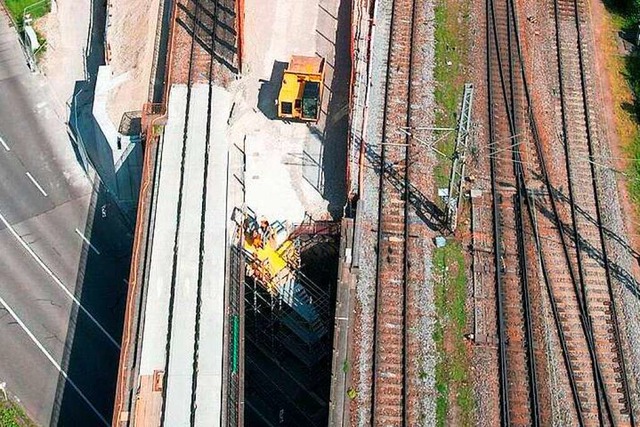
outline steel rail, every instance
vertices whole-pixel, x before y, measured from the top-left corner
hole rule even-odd
[[[561,222],[557,207],[555,198],[557,194],[550,181],[544,153],[542,149],[541,140],[537,127],[537,122],[533,110],[533,104],[526,77],[524,60],[520,46],[519,33],[516,29],[515,35],[518,40],[518,52],[528,109],[528,114],[531,125],[533,139],[540,164],[543,180],[547,189],[552,208],[553,218],[557,225],[556,229],[562,244],[563,252],[568,265],[571,278],[577,298],[580,298],[580,294],[577,288],[577,283],[568,252],[568,246],[565,235],[561,228]],[[574,397],[574,402],[579,419],[580,425],[584,425],[584,418],[579,400],[577,387],[574,376],[570,361],[567,357],[566,342],[563,331],[560,327],[558,330],[565,359],[565,364],[568,368],[570,375],[571,386]],[[591,354],[593,343],[588,339],[586,327],[588,326],[582,305],[580,306],[581,312],[580,321],[587,340],[588,346]],[[533,227],[536,231],[535,220],[530,211],[530,218],[534,225]],[[544,261],[539,243],[537,243],[541,257],[541,261]],[[516,8],[514,0],[509,0],[513,5],[514,12]],[[517,29],[517,20],[514,21]],[[548,284],[548,292],[551,292]]]
[[[604,402],[608,423],[613,426],[613,410],[606,389],[599,364],[598,356],[596,352],[592,326],[587,299],[587,289],[582,260],[582,252],[580,235],[578,229],[577,212],[574,194],[574,180],[572,174],[571,150],[568,141],[568,124],[566,94],[563,78],[562,42],[560,36],[561,31],[559,11],[559,0],[554,0],[554,17],[556,36],[559,85],[562,123],[562,143],[565,154],[565,166],[567,174],[571,219],[573,223],[573,236],[576,252],[578,275],[580,284],[582,309],[586,324],[585,332],[592,361],[592,366],[594,373],[595,387],[600,424],[604,424],[602,402]],[[580,64],[582,96],[585,122],[587,143],[591,157],[591,130],[589,122],[589,112],[586,102],[586,89],[584,77],[584,68],[581,56],[582,47],[580,41],[577,2],[573,1],[576,22],[578,34],[578,52]],[[593,182],[595,197],[597,197],[597,187]],[[595,175],[591,181],[595,180]]]
[[[379,392],[377,384],[377,374],[379,347],[379,313],[385,309],[381,303],[382,286],[381,281],[381,273],[383,266],[383,258],[381,248],[384,238],[383,223],[385,216],[384,205],[385,187],[392,184],[386,183],[387,159],[388,144],[381,144],[379,189],[378,196],[377,262],[376,269],[376,287],[373,324],[374,328],[374,353],[372,363],[371,425],[379,425],[376,408],[376,397]],[[408,333],[407,328],[407,290],[409,261],[407,257],[409,233],[408,215],[410,184],[408,173],[409,165],[409,135],[405,134],[404,166],[403,191],[404,204],[403,211],[403,245],[402,288],[403,293],[402,322],[402,356],[402,382],[403,386],[401,408],[403,424],[408,426],[407,354]],[[382,128],[382,138],[384,143],[388,130],[388,116],[391,76],[395,75],[397,70],[392,71],[391,66],[393,51],[393,44],[390,36],[387,54],[387,77],[385,83],[385,99]],[[405,126],[410,126],[411,70],[411,66],[413,58],[413,50],[410,46],[408,77],[408,92],[407,96]],[[395,1],[392,5],[391,16],[390,35],[394,33],[394,24],[398,18]],[[415,15],[415,0],[412,0],[410,33],[413,38]],[[389,165],[389,174],[393,174],[393,166]]]
[[[511,110],[509,114],[511,133],[514,142],[512,146],[514,172],[517,180],[516,203],[516,220],[518,240],[518,249],[520,265],[520,271],[523,299],[523,310],[524,314],[529,378],[530,409],[532,425],[536,427],[540,425],[539,401],[538,396],[536,367],[534,351],[533,325],[532,320],[530,296],[530,288],[527,273],[529,263],[525,246],[524,215],[523,210],[527,189],[520,151],[519,137],[520,131],[517,126],[516,115],[515,85],[513,49],[513,32],[516,27],[511,24],[517,19],[511,3],[507,0],[508,51],[509,55],[509,76],[511,100]]]
[[[169,368],[174,308],[177,279],[177,268],[179,240],[179,234],[181,222],[181,211],[183,199],[182,195],[184,187],[186,154],[191,93],[191,80],[193,68],[193,64],[197,33],[196,29],[200,6],[200,0],[194,0],[195,6],[195,10],[192,22],[194,29],[192,33],[188,70],[187,85],[186,103],[181,156],[180,176],[176,214],[176,229],[174,237],[174,248],[169,302],[167,335],[165,349],[165,368],[163,377],[162,398],[160,426],[164,426],[166,413],[167,389],[167,385],[169,373]]]
[[[568,373],[574,403],[580,426],[584,426],[584,414],[580,403],[578,387],[565,336],[549,277],[545,259],[541,246],[532,205],[528,204],[529,217],[534,233],[537,250],[539,255],[546,287],[549,296],[563,354],[564,363]],[[534,144],[541,171],[542,178],[549,196],[555,223],[560,224],[559,215],[554,195],[555,191],[551,184],[546,164],[546,160],[542,146],[535,116],[533,112],[533,105],[526,75],[524,58],[522,52],[517,19],[514,20],[515,29],[516,45],[527,106],[527,110]],[[574,270],[571,266],[566,237],[559,227],[555,227],[558,233],[571,280],[575,284]],[[510,0],[514,16],[518,15],[514,0]]]
[[[595,351],[591,351],[593,340],[593,336],[590,319],[587,306],[586,283],[584,275],[584,269],[582,261],[582,251],[578,227],[572,170],[571,153],[568,141],[568,121],[566,107],[566,93],[563,80],[563,64],[561,51],[562,49],[562,44],[560,36],[559,5],[558,0],[554,0],[554,18],[556,34],[557,55],[562,127],[562,144],[565,155],[565,167],[567,174],[569,203],[571,215],[573,238],[575,245],[580,294],[579,303],[587,324],[585,331],[586,338],[590,342],[589,349],[592,361],[592,367],[595,384],[596,400],[598,408],[598,415],[601,426],[603,423],[602,415],[603,411],[601,400],[604,396],[609,422],[612,422],[610,405],[606,397],[606,393],[601,393],[603,389],[598,373],[599,369],[599,365]]]
[[[492,197],[493,239],[493,246],[495,270],[497,313],[497,321],[499,352],[500,414],[501,426],[511,426],[509,407],[509,389],[506,357],[506,338],[504,316],[504,303],[502,293],[502,279],[501,260],[502,256],[500,214],[498,202],[499,198],[496,175],[497,165],[495,155],[496,148],[495,144],[490,144],[490,176]],[[486,55],[487,77],[489,84],[492,80],[491,59],[491,28],[490,21],[495,22],[495,18],[493,0],[486,0]],[[493,94],[489,86],[487,93],[488,111],[489,137],[490,141],[496,140],[493,101]]]
[[[526,255],[523,210],[524,204],[523,195],[526,195],[526,187],[518,142],[509,145],[512,152],[512,161],[516,183],[515,206],[516,235],[523,305],[523,314],[525,326],[525,341],[527,356],[527,369],[529,376],[529,389],[531,424],[535,426],[540,425],[536,368],[534,352],[533,330],[528,278],[526,273],[529,262]],[[491,10],[494,38],[500,81],[510,134],[510,139],[518,140],[519,131],[517,127],[515,111],[516,106],[513,49],[513,33],[511,17],[516,15],[511,13],[510,3],[507,2],[507,14],[506,18],[507,28],[508,63],[509,84],[508,91],[504,71],[504,66],[498,40],[496,15],[494,1],[491,0],[492,4]]]
[[[606,277],[608,294],[611,302],[611,315],[613,322],[614,335],[615,343],[621,369],[621,380],[626,401],[628,408],[631,425],[635,427],[635,422],[631,400],[631,396],[628,384],[625,359],[621,343],[617,312],[617,306],[613,292],[611,267],[606,246],[606,238],[603,224],[600,199],[597,182],[597,176],[595,168],[595,152],[593,144],[591,120],[589,115],[588,90],[586,82],[586,73],[584,61],[584,56],[582,44],[582,33],[580,23],[580,9],[577,0],[573,0],[573,4],[575,12],[574,21],[576,26],[580,75],[585,122],[587,133],[587,143],[589,155],[590,170],[592,178],[591,182],[593,191],[596,210],[597,227],[601,244],[602,254]]]
[[[409,341],[408,314],[409,301],[408,296],[409,266],[410,266],[409,257],[409,228],[410,186],[411,182],[409,173],[410,171],[410,151],[411,147],[409,134],[405,133],[404,140],[406,144],[405,149],[404,203],[404,251],[403,274],[404,278],[403,283],[403,304],[402,313],[404,326],[403,331],[403,346],[402,363],[404,372],[403,379],[403,417],[405,426],[410,426],[409,413],[409,387],[407,363],[407,349]],[[415,50],[411,48],[411,52],[409,56],[408,76],[407,112],[405,126],[411,127],[411,106],[412,84],[412,74],[414,55]],[[416,0],[412,0],[411,22],[410,31],[412,41],[414,37],[416,15]]]
[[[213,94],[212,76],[213,72],[215,44],[215,35],[217,23],[217,14],[218,0],[213,0],[213,23],[211,39],[211,55],[209,55],[208,76],[208,99],[206,120],[205,141],[205,147],[201,204],[198,271],[196,289],[196,305],[194,339],[194,346],[192,367],[192,386],[190,414],[190,426],[194,427],[196,423],[195,419],[197,407],[197,393],[199,366],[200,346],[200,328],[202,297],[203,274],[204,266],[206,210],[207,206],[208,172],[210,148],[212,100]],[[197,32],[202,26],[197,24],[193,34],[197,39]]]

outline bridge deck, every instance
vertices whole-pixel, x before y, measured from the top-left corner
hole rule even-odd
[[[194,359],[198,282],[200,274],[200,331],[198,339],[198,359],[195,420],[197,425],[217,425],[220,419],[221,405],[224,296],[227,215],[226,210],[227,170],[227,155],[228,147],[224,130],[230,107],[230,98],[226,91],[214,87],[211,110],[211,121],[207,122],[209,88],[206,84],[192,87],[183,167],[183,149],[187,95],[186,86],[172,86],[169,98],[168,120],[162,145],[157,206],[147,293],[140,372],[141,381],[148,376],[167,369],[165,383],[165,425],[182,425],[188,422],[191,411],[192,391],[194,387]],[[208,173],[206,187],[204,182],[207,124],[209,128]],[[159,423],[161,415],[160,411],[153,411],[143,425]],[[147,388],[149,396],[141,395],[140,400],[150,399],[157,400],[161,392]],[[200,235],[204,226],[203,252],[201,254]],[[206,197],[206,215],[202,215],[203,197]],[[168,360],[166,352],[170,326],[171,330]],[[174,289],[173,308],[170,307],[172,284]],[[181,174],[184,174],[182,191],[180,192]],[[177,255],[174,267],[174,253],[177,249]]]

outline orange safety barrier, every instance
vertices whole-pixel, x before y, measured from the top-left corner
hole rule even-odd
[[[124,389],[126,383],[126,379],[130,373],[129,369],[126,365],[129,349],[131,330],[131,319],[133,311],[133,303],[137,282],[138,267],[142,237],[142,219],[146,205],[146,195],[149,185],[151,172],[150,161],[150,147],[146,148],[144,157],[143,178],[139,194],[139,199],[134,238],[134,247],[129,278],[129,286],[126,304],[125,316],[125,320],[119,364],[119,372],[114,405],[114,411],[112,425],[117,427],[122,409],[122,404],[123,398],[126,392]],[[149,146],[155,141],[151,140]]]
[[[177,14],[177,2],[174,2],[171,13],[169,36],[169,43],[167,49],[166,69],[163,95],[161,103],[163,114],[154,118],[146,128],[148,142],[145,151],[141,185],[139,193],[138,209],[134,237],[134,245],[130,270],[129,287],[127,297],[118,375],[112,422],[112,426],[118,426],[120,414],[123,410],[123,403],[126,393],[127,379],[131,374],[130,367],[126,366],[128,356],[132,329],[133,302],[137,285],[137,276],[142,240],[142,217],[146,208],[146,196],[149,186],[152,172],[150,156],[150,148],[153,143],[157,143],[158,137],[154,134],[153,127],[155,123],[166,118],[168,97],[171,81],[173,50],[175,34],[175,22]]]
[[[244,0],[236,0],[237,32],[237,37],[238,51],[237,55],[238,67],[238,72],[241,73],[242,71],[242,57],[243,53],[244,31]]]

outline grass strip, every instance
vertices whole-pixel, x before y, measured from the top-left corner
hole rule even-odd
[[[609,73],[612,89],[612,97],[614,101],[614,111],[616,118],[616,130],[620,138],[627,164],[627,185],[630,197],[638,214],[640,213],[640,53],[637,48],[626,55],[622,55],[618,52],[619,34],[624,34],[626,39],[630,41],[637,32],[640,21],[640,2],[636,1],[629,2],[610,0],[603,0],[610,15],[605,19],[605,33],[609,35],[605,46],[600,46],[604,53],[606,67]]]
[[[9,12],[20,28],[22,28],[23,22],[23,18],[25,11],[30,14],[33,19],[39,18],[49,13],[51,6],[51,0],[0,0],[4,2]]]
[[[0,395],[0,427],[36,427],[36,424],[32,422],[21,408],[11,400],[4,400]]]
[[[467,6],[463,4],[463,0],[438,0],[435,10],[435,61],[434,76],[437,83],[435,89],[436,110],[435,121],[437,127],[448,128],[455,128],[457,125],[459,105],[462,97],[464,85],[463,72],[463,60],[468,52],[464,43],[467,35],[466,26],[458,23],[458,17],[463,17],[464,22],[468,22],[465,10]],[[435,172],[436,184],[439,188],[448,187],[451,161],[440,156]],[[456,136],[455,132],[437,135],[440,140],[437,146],[438,150],[449,157],[453,156]]]
[[[452,412],[456,413],[455,420],[457,425],[472,425],[474,404],[473,392],[469,377],[469,360],[464,334],[467,318],[465,307],[466,297],[466,274],[464,258],[462,248],[458,242],[449,241],[445,247],[436,249],[434,253],[434,290],[437,319],[434,338],[439,357],[436,367],[436,389],[438,393],[436,404],[436,418],[438,427],[447,425]],[[453,396],[454,402],[449,401]]]
[[[438,427],[453,423],[463,426],[472,425],[474,405],[473,392],[469,377],[470,363],[463,335],[467,319],[465,310],[466,294],[466,273],[463,252],[459,242],[449,241],[445,247],[436,249],[433,255],[433,266],[435,304],[437,317],[434,335],[438,358],[435,370],[437,396],[436,401],[436,420]],[[435,90],[436,110],[436,127],[453,128],[457,127],[458,113],[464,87],[464,62],[469,52],[466,43],[468,35],[468,15],[469,5],[466,0],[437,0],[435,11],[435,61],[434,76],[437,83]],[[440,156],[434,172],[437,188],[447,187],[451,168],[451,159]],[[450,157],[454,153],[456,135],[454,131],[444,135],[439,135],[438,150]]]

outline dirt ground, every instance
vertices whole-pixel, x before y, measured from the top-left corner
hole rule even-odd
[[[113,122],[117,127],[124,112],[140,110],[148,96],[160,0],[145,1],[135,0],[109,0],[106,4],[109,12],[107,35],[109,61],[114,79],[126,73],[127,77],[117,81],[124,81],[113,89],[109,99],[108,112]],[[88,79],[85,62],[90,38],[90,31],[103,31],[103,28],[92,28],[92,0],[58,0],[53,2],[51,12],[36,23],[36,28],[44,34],[47,40],[47,48],[40,61],[40,68],[50,82],[61,108],[70,101],[73,95],[76,82]],[[91,48],[103,49],[102,45]]]
[[[107,50],[109,54],[109,62],[114,78],[127,72],[127,77],[124,82],[112,90],[107,107],[110,118],[117,127],[124,112],[141,110],[143,104],[148,101],[151,72],[153,59],[160,0],[143,1],[139,0],[109,0],[108,9]]]

